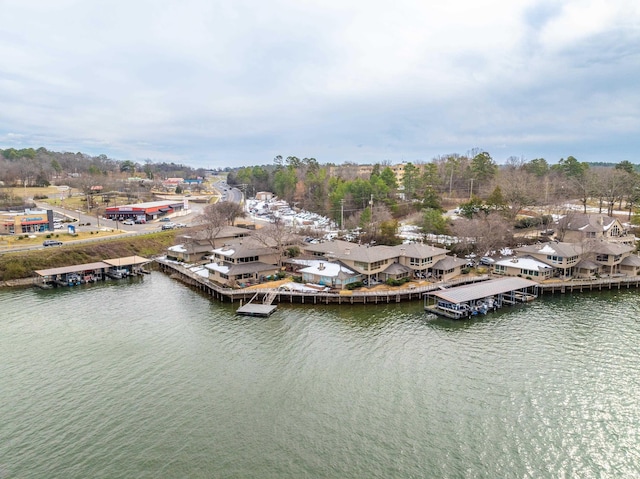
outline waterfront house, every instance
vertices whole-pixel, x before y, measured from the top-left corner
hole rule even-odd
[[[196,262],[202,260],[204,256],[208,256],[214,247],[219,247],[250,235],[251,230],[233,226],[224,226],[217,232],[213,238],[210,238],[208,233],[204,230],[197,231],[186,235],[182,235],[177,238],[181,243],[168,248],[167,258],[187,262]]]
[[[431,269],[432,274],[435,279],[446,281],[460,275],[467,262],[463,259],[452,256],[445,256],[445,257],[436,262]]]
[[[528,255],[518,257],[504,258],[496,261],[493,265],[493,273],[498,275],[523,277],[534,281],[541,282],[552,277],[554,268],[546,263]]]
[[[267,246],[251,237],[246,237],[212,250],[211,263],[205,265],[209,272],[209,279],[225,286],[233,287],[238,286],[242,287],[261,282],[268,276],[275,276],[280,270],[278,252],[273,248]]]
[[[394,247],[381,245],[379,246],[359,245],[341,240],[335,240],[327,242],[315,244],[307,243],[301,246],[304,254],[319,258],[324,258],[330,261],[339,260],[348,268],[359,274],[370,283],[373,280],[378,281],[382,281],[386,279],[382,273],[392,264],[397,262],[399,253]]]
[[[516,249],[519,253],[528,255],[554,268],[554,276],[584,278],[593,278],[603,275],[619,275],[636,276],[640,271],[640,258],[631,254],[635,248],[625,243],[610,242],[600,238],[600,240],[586,240],[580,243],[552,242],[526,246]],[[498,272],[495,266],[493,272]]]
[[[396,250],[398,256],[398,263],[408,268],[414,277],[427,277],[434,265],[447,256],[448,250],[421,243],[408,243],[392,247]]]
[[[634,248],[629,245],[621,243],[612,243],[604,240],[587,242],[583,244],[589,259],[599,265],[601,274],[612,275],[619,274],[623,274],[621,267],[622,261],[626,258],[630,256]],[[634,262],[627,262],[627,266],[632,267]],[[633,269],[629,268],[628,272]]]
[[[304,266],[296,271],[301,277],[303,283],[308,283],[317,284],[330,287],[334,289],[344,289],[347,285],[358,282],[360,279],[358,274],[339,262],[330,262],[322,260],[298,260],[297,263]],[[296,262],[296,259],[290,261]]]
[[[531,256],[535,259],[554,267],[554,276],[566,277],[567,278],[572,276],[575,268],[581,258],[581,249],[578,244],[555,241],[551,242],[524,246],[516,249],[518,253]]]

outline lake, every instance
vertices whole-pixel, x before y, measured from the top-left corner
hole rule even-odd
[[[623,478],[640,476],[640,297],[636,290],[549,296],[474,320],[458,322],[427,317],[420,301],[379,305],[281,305],[270,318],[236,317],[237,304],[215,302],[156,271],[142,279],[51,290],[21,289],[0,291],[0,478],[393,478]]]

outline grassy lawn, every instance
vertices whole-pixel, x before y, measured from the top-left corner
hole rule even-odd
[[[53,239],[65,242],[100,237],[116,236],[122,233],[114,230],[108,231],[84,232],[79,232],[75,234],[69,234],[65,229],[52,232],[34,234],[8,235],[0,236],[0,249],[5,248],[11,248],[23,246],[28,246],[41,245],[45,239]]]

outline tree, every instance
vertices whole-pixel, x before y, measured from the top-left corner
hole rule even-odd
[[[449,234],[449,226],[447,221],[439,209],[428,208],[423,211],[421,220],[418,226],[419,226],[420,230],[423,235],[436,234],[436,235]]]
[[[461,218],[455,221],[453,225],[454,234],[459,238],[461,242],[459,246],[467,251],[473,251],[479,255],[484,255],[492,251],[500,249],[511,244],[513,240],[513,232],[509,225],[499,213],[495,212],[490,212],[489,214],[476,217],[471,219]]]
[[[538,177],[544,177],[549,171],[549,166],[547,162],[544,158],[538,158],[531,161],[523,165],[525,170],[530,173]]]
[[[120,171],[129,173],[130,175],[134,175],[136,170],[136,164],[132,161],[130,160],[126,160],[121,163],[120,167]]]
[[[485,181],[493,178],[497,171],[497,165],[488,152],[481,152],[474,156],[471,162],[471,170],[474,177],[480,181]]]
[[[293,229],[285,224],[280,218],[276,218],[273,222],[257,230],[252,236],[256,240],[263,245],[270,248],[274,248],[278,256],[277,265],[281,266],[282,262],[291,246],[297,244],[297,236],[293,233]]]
[[[196,219],[202,226],[202,230],[206,239],[212,247],[215,247],[215,240],[218,236],[220,232],[225,226],[229,225],[229,218],[227,214],[227,207],[222,203],[208,204]]]

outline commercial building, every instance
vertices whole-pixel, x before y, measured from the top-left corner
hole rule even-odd
[[[23,212],[10,212],[0,214],[0,234],[24,234],[50,231],[54,231],[54,218],[52,210],[30,210],[28,209]]]
[[[106,209],[105,215],[108,219],[121,220],[132,219],[138,221],[150,221],[188,208],[188,199],[178,201],[171,201],[167,200],[134,204],[110,207]]]

